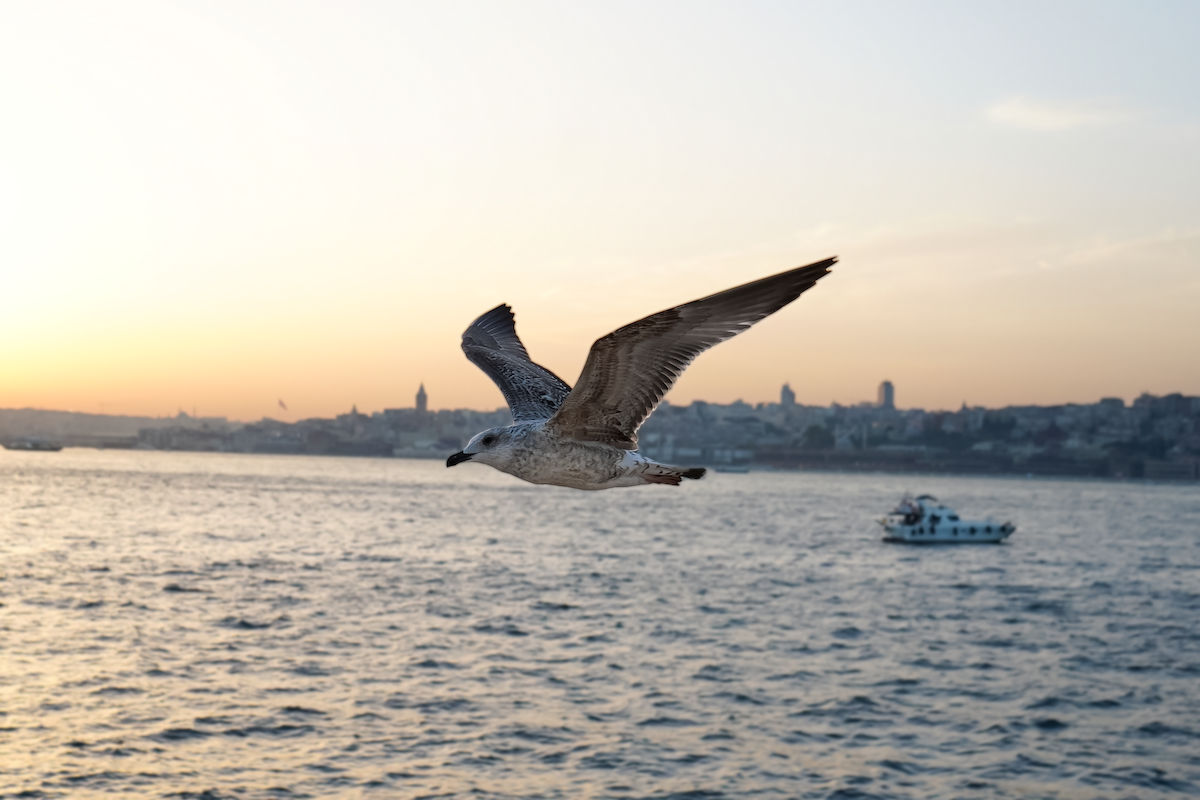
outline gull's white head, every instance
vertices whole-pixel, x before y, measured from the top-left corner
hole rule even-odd
[[[502,471],[509,472],[507,468],[514,456],[514,439],[512,427],[498,427],[486,430],[474,436],[463,450],[450,456],[446,463],[448,468],[467,461],[486,464]]]

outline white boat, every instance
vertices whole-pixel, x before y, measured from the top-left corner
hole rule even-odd
[[[905,497],[892,513],[878,521],[885,530],[884,541],[916,543],[1000,543],[1015,531],[1016,526],[1010,522],[997,522],[989,518],[982,520],[964,520],[952,509],[942,504],[932,495],[922,495],[916,498]]]

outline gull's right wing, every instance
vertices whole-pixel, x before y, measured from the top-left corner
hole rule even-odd
[[[703,351],[743,331],[788,304],[826,275],[837,259],[834,257],[743,285],[648,316],[598,339],[593,345],[576,386],[546,427],[569,439],[602,443],[629,450],[637,449],[636,431],[689,364]]]
[[[572,390],[570,386],[548,370],[532,362],[526,350],[516,334],[513,312],[507,304],[502,304],[476,319],[462,335],[462,348],[467,358],[485,372],[501,391],[516,422],[548,419],[552,417]]]

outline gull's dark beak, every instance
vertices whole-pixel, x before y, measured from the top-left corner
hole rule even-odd
[[[472,455],[461,451],[448,457],[446,464],[448,468],[464,462],[469,461],[472,457]]]

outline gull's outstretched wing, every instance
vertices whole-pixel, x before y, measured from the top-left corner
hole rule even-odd
[[[508,305],[502,304],[476,319],[462,335],[462,348],[468,359],[482,369],[495,383],[501,391],[509,407],[515,422],[548,419],[556,412],[570,392],[571,387],[548,370],[532,362],[516,333],[513,312]]]
[[[796,299],[827,273],[836,257],[743,285],[647,317],[608,334],[594,343],[576,386],[546,426],[565,437],[581,441],[599,442],[630,450],[637,448],[636,431],[685,369],[701,352],[739,333]]]

